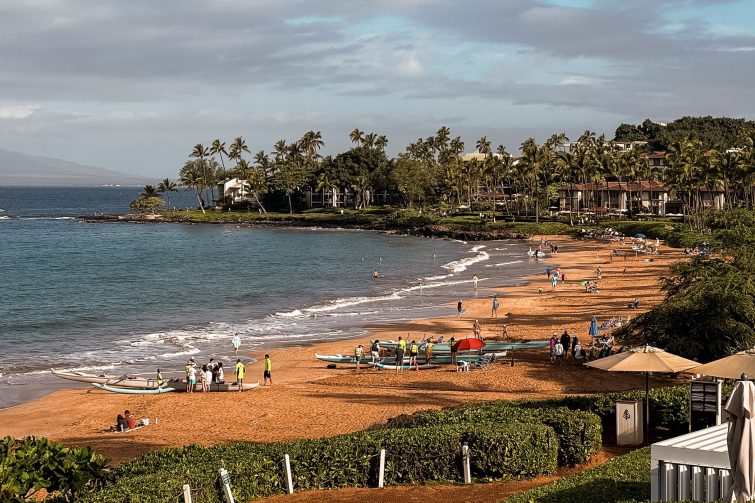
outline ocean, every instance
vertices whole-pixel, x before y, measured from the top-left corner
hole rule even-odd
[[[491,296],[485,288],[516,283],[523,276],[541,269],[536,260],[527,260],[527,243],[508,240],[478,243],[352,230],[265,228],[213,225],[113,223],[87,223],[74,218],[81,215],[129,213],[128,204],[141,190],[133,187],[42,188],[0,187],[0,352],[0,408],[11,406],[69,384],[49,374],[51,368],[117,374],[179,371],[190,354],[203,361],[210,357],[230,361],[234,352],[229,341],[237,332],[242,340],[242,351],[360,336],[370,324],[455,313],[455,302],[460,298]],[[171,195],[171,206],[194,207],[194,196],[186,191]],[[478,293],[471,288],[474,273],[480,280]],[[374,270],[380,271],[380,279],[371,277]]]

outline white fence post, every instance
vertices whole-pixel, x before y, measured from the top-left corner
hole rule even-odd
[[[380,452],[379,476],[378,485],[379,488],[383,488],[384,486],[385,461],[386,453],[385,449],[381,449]]]
[[[219,472],[223,486],[225,496],[227,503],[235,503],[232,493],[230,485],[230,478],[228,473],[225,468],[220,468]]]
[[[462,446],[463,467],[464,483],[467,484],[471,484],[471,477],[470,460],[469,449],[467,445]]]
[[[183,493],[184,503],[192,503],[191,490],[189,484],[184,484],[183,487]]]
[[[285,454],[284,456],[286,476],[287,478],[287,488],[289,494],[293,494],[294,490],[293,491],[292,475],[290,463],[290,458],[288,454]]]

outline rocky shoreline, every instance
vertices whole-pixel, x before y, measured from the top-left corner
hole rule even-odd
[[[120,215],[105,214],[101,215],[85,215],[77,217],[78,220],[91,223],[110,223],[114,222],[137,223],[154,223],[207,224],[238,225],[252,227],[320,228],[370,230],[381,232],[387,232],[434,238],[456,239],[466,241],[483,241],[509,239],[519,239],[524,240],[532,238],[532,234],[510,231],[503,229],[465,229],[447,225],[431,224],[411,227],[393,226],[381,221],[379,225],[349,222],[348,221],[334,222],[322,219],[293,219],[287,220],[235,218],[230,217],[211,221],[199,220],[188,216],[183,217],[156,215],[142,215],[132,214]]]

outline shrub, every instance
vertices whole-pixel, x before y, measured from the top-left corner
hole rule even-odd
[[[484,479],[513,479],[549,473],[556,469],[558,441],[552,428],[544,425],[524,425],[515,423],[495,426],[466,424],[405,429],[374,430],[322,439],[272,444],[244,443],[206,448],[193,446],[150,453],[124,465],[115,471],[114,480],[101,491],[84,500],[92,503],[121,502],[126,494],[134,501],[174,501],[184,483],[189,483],[197,492],[197,500],[215,502],[222,501],[217,479],[217,467],[224,466],[228,470],[235,498],[241,501],[284,493],[285,483],[282,461],[285,453],[290,455],[294,486],[299,490],[376,485],[380,448],[386,449],[385,484],[413,483],[418,484],[432,481],[461,482],[461,446],[466,443],[471,451],[471,469],[474,477]]]
[[[102,456],[95,454],[87,447],[66,447],[43,438],[28,437],[21,439],[16,439],[6,436],[0,444],[0,501],[24,501],[43,488],[49,493],[57,493],[59,499],[68,501],[105,480],[105,469],[107,462]]]
[[[650,496],[650,448],[643,448],[611,460],[600,466],[531,490],[508,498],[506,503],[552,503],[568,501],[577,501],[581,503],[603,503],[639,501],[647,501]]]
[[[558,460],[560,465],[580,464],[589,460],[590,456],[600,449],[602,432],[600,419],[592,413],[564,408],[518,407],[516,403],[501,401],[480,403],[454,409],[421,412],[412,416],[395,420],[387,426],[413,427],[446,424],[498,424],[511,422],[529,424],[544,424],[553,428],[558,438],[559,446]]]

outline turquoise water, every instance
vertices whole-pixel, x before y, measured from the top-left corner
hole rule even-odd
[[[540,267],[525,259],[526,245],[515,242],[469,243],[368,232],[306,229],[243,228],[231,225],[180,225],[174,224],[86,223],[70,217],[96,213],[126,213],[137,188],[0,189],[0,272],[4,280],[0,295],[0,408],[39,395],[40,383],[53,386],[62,384],[49,375],[49,368],[74,369],[113,373],[150,371],[157,367],[177,370],[188,356],[231,358],[230,338],[237,332],[242,339],[242,349],[251,350],[264,346],[343,338],[363,334],[365,324],[451,313],[459,297],[471,297],[471,275],[479,275],[482,287],[506,284]],[[177,206],[193,205],[190,193],[172,196]],[[379,270],[383,277],[374,280],[372,271]]]

